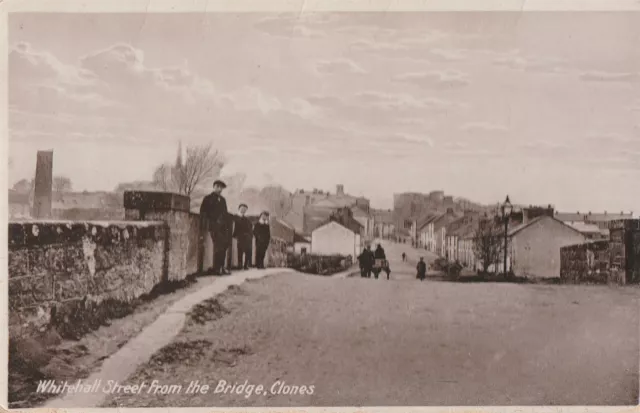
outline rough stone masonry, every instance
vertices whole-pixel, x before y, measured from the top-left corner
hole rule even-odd
[[[54,317],[60,322],[86,307],[110,300],[127,303],[149,292],[163,279],[165,246],[168,230],[164,222],[72,222],[39,221],[35,222],[9,223],[9,317],[10,337],[15,338],[35,333],[46,328]]]

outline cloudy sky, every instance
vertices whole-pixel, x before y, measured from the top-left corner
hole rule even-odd
[[[54,149],[54,173],[70,176],[76,189],[109,190],[121,182],[149,179],[155,165],[174,158],[179,139],[186,144],[213,142],[228,158],[226,173],[245,172],[248,184],[279,183],[289,189],[314,187],[331,190],[341,182],[349,193],[367,195],[376,207],[391,207],[393,192],[438,190],[486,203],[501,201],[508,192],[515,203],[551,203],[564,210],[640,211],[640,34],[640,13],[485,12],[469,13],[390,13],[260,14],[14,14],[9,17],[10,184],[23,177],[33,177],[36,149]]]

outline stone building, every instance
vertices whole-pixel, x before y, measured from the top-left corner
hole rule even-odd
[[[366,234],[373,235],[373,218],[370,207],[370,202],[367,198],[353,196],[345,193],[343,185],[337,185],[335,195],[322,191],[315,190],[310,193],[298,190],[293,196],[293,209],[284,219],[291,223],[290,218],[301,218],[302,224],[301,228],[295,225],[296,230],[304,235],[310,235],[317,226],[323,225],[330,216],[339,209],[346,208],[352,209],[353,213],[361,223],[366,230]]]
[[[391,239],[395,237],[396,233],[396,229],[392,210],[380,210],[372,209],[373,223],[374,228],[373,235],[375,237],[386,239]]]
[[[311,238],[311,253],[319,255],[332,255],[336,254],[346,256],[357,257],[362,247],[362,234],[364,230],[363,226],[354,218],[349,208],[343,208],[335,213],[326,221],[312,231]]]
[[[555,278],[560,277],[560,269],[561,265],[560,252],[561,248],[567,246],[585,242],[586,236],[579,231],[550,215],[540,215],[532,219],[527,219],[525,214],[525,221],[508,232],[509,243],[509,260],[508,265],[515,275],[532,278]],[[502,271],[502,267],[497,270]]]

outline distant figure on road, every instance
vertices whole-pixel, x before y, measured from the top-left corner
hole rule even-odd
[[[251,266],[253,243],[253,226],[250,220],[245,216],[249,206],[245,204],[240,204],[238,208],[240,213],[236,217],[233,237],[237,239],[238,253],[238,265],[246,271]]]
[[[361,277],[370,278],[374,262],[374,255],[370,248],[370,245],[367,245],[358,258],[361,272]]]
[[[425,278],[427,269],[426,264],[423,257],[420,257],[420,259],[417,265],[417,278],[419,278],[422,282]]]
[[[270,236],[269,213],[265,211],[260,214],[259,222],[255,224],[253,232],[255,237],[256,243],[256,268],[263,269],[266,252],[269,246],[271,236]]]
[[[227,226],[227,216],[228,212],[225,198],[221,195],[222,191],[226,188],[226,184],[220,180],[216,180],[213,184],[213,192],[205,197],[202,202],[200,210],[200,215],[202,222],[201,227],[210,232],[214,249],[213,266],[212,271],[214,275],[223,275],[228,273],[224,269],[228,241]]]
[[[406,261],[406,255],[403,251],[402,256],[402,260],[403,262]]]
[[[390,270],[388,261],[386,259],[386,255],[384,250],[381,245],[382,244],[377,244],[377,247],[374,253],[375,264],[374,275],[377,280],[379,274],[381,270],[385,271],[387,275],[388,280],[390,276]]]

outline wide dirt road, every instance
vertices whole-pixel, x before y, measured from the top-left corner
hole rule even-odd
[[[160,384],[181,384],[184,388],[177,394],[112,395],[105,405],[130,407],[199,406],[484,405],[569,405],[636,404],[638,399],[638,305],[639,289],[577,286],[548,286],[493,284],[459,284],[431,281],[344,279],[293,274],[282,274],[245,284],[200,307],[175,343],[164,349],[127,381],[131,384],[158,380]],[[268,394],[247,396],[214,392],[220,380],[264,386]],[[211,385],[207,394],[184,394],[190,380]],[[281,384],[313,387],[313,394],[283,394]]]
[[[392,271],[390,279],[397,281],[416,281],[416,266],[420,257],[424,258],[428,268],[430,263],[436,259],[437,255],[423,249],[414,248],[409,244],[402,244],[391,242],[384,240],[375,240],[371,246],[373,251],[379,242],[384,249]],[[379,277],[386,279],[386,273],[382,272]],[[403,251],[406,255],[406,261],[402,261],[402,255]]]

